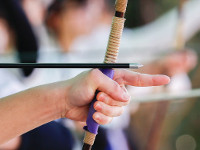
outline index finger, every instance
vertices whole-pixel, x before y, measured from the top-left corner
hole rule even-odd
[[[150,75],[138,73],[132,71],[126,70],[115,70],[114,79],[114,80],[120,84],[130,85],[135,86],[143,87],[152,86],[158,86],[168,84],[170,82],[170,78],[168,76],[164,75]]]

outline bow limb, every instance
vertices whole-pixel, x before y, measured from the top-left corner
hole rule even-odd
[[[108,42],[106,54],[104,59],[104,63],[116,63],[119,49],[121,38],[124,26],[125,20],[124,16],[125,16],[126,7],[127,7],[128,0],[116,0],[115,11],[116,9],[115,15],[113,18],[111,30],[109,40]],[[96,135],[98,132],[98,130],[99,124],[94,121],[92,117],[95,112],[93,105],[97,100],[96,101],[96,96],[98,93],[98,91],[97,90],[95,97],[92,102],[90,106],[90,107],[87,120],[86,122],[87,124],[88,125],[83,128],[87,131],[86,132],[84,140],[84,144],[82,150],[90,150],[95,140]],[[114,70],[112,69],[100,69],[104,74],[111,78],[113,78],[114,74]]]

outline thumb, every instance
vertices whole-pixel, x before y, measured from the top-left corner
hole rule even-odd
[[[94,69],[90,72],[91,78],[92,78],[94,83],[92,84],[96,85],[94,87],[98,90],[107,94],[114,99],[118,101],[126,102],[127,101],[130,99],[130,96],[126,90],[123,89],[125,88],[121,88],[119,84],[115,81],[111,79],[105,75],[98,69]]]

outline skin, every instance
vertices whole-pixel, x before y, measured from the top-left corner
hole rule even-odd
[[[0,36],[1,34],[0,39],[0,54],[5,54],[10,52],[11,51],[14,40],[13,37],[13,33],[11,29],[10,29],[8,24],[7,23],[5,19],[1,18],[0,19]]]
[[[163,75],[148,75],[136,73],[130,71],[124,70],[115,70],[114,81],[103,74],[97,69],[94,69],[90,71],[84,72],[72,79],[65,81],[58,82],[46,85],[39,86],[1,99],[0,102],[0,119],[1,117],[0,128],[1,133],[0,140],[0,145],[11,139],[24,133],[41,125],[51,121],[57,119],[65,117],[73,120],[80,121],[86,121],[89,105],[93,98],[96,90],[102,91],[97,95],[97,101],[93,107],[98,111],[94,113],[93,118],[97,123],[101,124],[105,124],[109,123],[112,119],[114,117],[121,115],[123,111],[123,106],[128,105],[130,97],[126,90],[125,91],[124,85],[142,86],[157,86],[167,84],[170,80],[167,76]]]
[[[67,2],[66,3],[60,11],[48,13],[46,23],[48,28],[53,34],[58,41],[59,45],[62,47],[62,51],[65,52],[69,52],[71,45],[78,36],[90,34],[92,30],[98,21],[99,17],[100,16],[102,12],[99,8],[103,7],[103,1],[95,0],[88,0],[84,6],[84,4],[82,5],[76,2],[71,1]],[[98,9],[95,7],[98,6]]]
[[[36,27],[41,25],[43,22],[45,13],[44,11],[45,7],[44,9],[44,4],[42,0],[22,0],[22,5],[25,12],[31,24]]]
[[[171,77],[175,75],[183,73],[187,73],[194,69],[197,63],[198,57],[197,59],[197,55],[194,50],[186,49],[183,51],[179,51],[169,54],[162,58],[151,63],[145,65],[141,68],[137,70],[142,73],[144,72],[150,74],[165,74]]]

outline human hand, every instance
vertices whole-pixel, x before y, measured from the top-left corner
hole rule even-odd
[[[185,72],[186,73],[187,73],[193,69],[196,66],[197,62],[197,57],[196,53],[192,50],[187,49],[187,50],[176,52],[171,54],[167,56],[161,61],[163,65],[162,66],[164,67],[162,67],[165,72],[162,72],[170,76],[173,76],[177,74]]]
[[[64,93],[65,101],[65,107],[63,110],[62,116],[73,120],[80,121],[86,121],[88,113],[90,103],[93,99],[95,95],[96,90],[102,91],[97,94],[97,101],[94,105],[94,108],[97,112],[94,113],[93,118],[97,123],[102,124],[108,124],[112,119],[112,117],[120,116],[123,111],[123,106],[128,105],[129,101],[130,101],[130,97],[127,91],[123,85],[142,86],[156,86],[163,85],[169,83],[169,77],[162,75],[149,75],[141,74],[126,70],[115,70],[115,72],[113,80],[109,78],[102,73],[97,69],[93,69],[93,70],[81,73],[81,74],[70,80],[69,80],[67,90],[66,88]]]
[[[97,123],[101,124],[105,124],[110,122],[112,118],[121,114],[123,110],[123,106],[129,104],[130,97],[124,87],[125,84],[136,86],[150,86],[167,84],[169,82],[169,78],[163,75],[159,75],[153,76],[136,73],[126,70],[115,70],[114,81],[105,75],[97,69],[93,69],[93,70],[82,73],[76,77],[67,81],[63,81],[36,87],[11,95],[0,99],[0,111],[1,117],[0,127],[1,133],[0,140],[0,144],[2,144],[9,140],[41,125],[53,120],[58,119],[62,117],[66,117],[73,120],[82,121],[86,120],[89,108],[89,105],[93,98],[95,94],[96,90],[102,91],[97,94],[97,101],[94,105],[94,108],[98,111],[93,114],[93,118]]]

